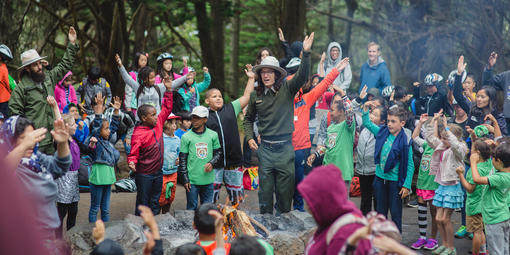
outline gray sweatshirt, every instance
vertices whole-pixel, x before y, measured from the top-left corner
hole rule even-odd
[[[138,107],[144,104],[148,104],[154,106],[157,111],[157,115],[161,110],[161,106],[164,92],[167,90],[163,83],[162,83],[149,87],[144,87],[143,91],[140,95],[138,99]],[[119,70],[124,81],[127,85],[133,89],[133,96],[137,97],[135,96],[140,84],[132,78],[122,65]],[[173,81],[172,85],[172,89],[175,90],[181,86],[186,81],[187,77],[185,75]],[[160,99],[157,89],[161,90],[160,91],[161,97]]]
[[[331,42],[328,46],[327,52],[326,53],[327,57],[324,63],[324,77],[333,69],[334,69],[337,64],[341,62],[342,58],[342,49],[339,43],[335,42]],[[350,87],[350,84],[352,80],[352,72],[349,63],[346,68],[342,70],[333,83],[341,88],[341,89],[346,90]],[[333,47],[336,47],[340,50],[338,59],[332,60],[330,52]],[[317,73],[321,74],[320,73],[320,63],[317,68]]]
[[[37,152],[40,164],[43,171],[37,173],[29,169],[23,165],[19,165],[16,172],[18,178],[25,189],[32,196],[35,203],[34,208],[36,215],[36,220],[43,229],[57,229],[60,225],[60,221],[56,205],[58,189],[57,184],[55,180],[61,177],[68,171],[72,161],[71,154],[63,158],[58,158],[56,153],[53,157]]]

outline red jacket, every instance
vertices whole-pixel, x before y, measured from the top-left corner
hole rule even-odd
[[[1,63],[3,64],[0,64],[0,103],[7,102],[9,101],[11,95],[11,91],[9,82],[8,71],[6,64]]]
[[[131,141],[131,151],[128,157],[128,162],[134,162],[136,166],[136,173],[151,174],[162,170],[163,162],[163,137],[162,139],[164,121],[166,121],[172,110],[173,101],[172,92],[167,90],[164,94],[161,112],[159,113],[156,126],[152,128],[148,126],[140,125],[134,129]]]
[[[327,89],[333,82],[339,74],[338,70],[335,67],[318,85],[306,94],[302,94],[302,90],[299,91],[294,100],[294,130],[292,138],[292,142],[294,150],[298,150],[302,149],[311,148],[310,134],[309,130],[310,110],[317,100],[325,93]]]

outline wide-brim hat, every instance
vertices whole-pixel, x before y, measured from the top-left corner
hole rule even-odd
[[[253,68],[254,72],[260,75],[259,73],[261,69],[265,68],[269,68],[275,70],[275,71],[280,73],[280,77],[276,82],[275,80],[275,84],[279,84],[286,76],[287,74],[286,70],[282,68],[279,66],[279,62],[275,57],[271,56],[267,56],[267,57],[263,59],[261,63]]]
[[[18,70],[23,68],[29,65],[38,61],[46,58],[46,56],[41,57],[35,49],[31,49],[26,51],[21,54],[21,61],[22,63]]]

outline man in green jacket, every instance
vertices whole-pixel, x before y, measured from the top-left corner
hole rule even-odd
[[[303,56],[301,64],[295,76],[291,80],[286,80],[286,71],[280,67],[277,59],[271,56],[266,57],[259,65],[254,67],[254,71],[258,74],[258,86],[255,91],[251,93],[244,125],[245,134],[252,150],[257,150],[259,161],[259,208],[261,214],[273,214],[273,195],[275,187],[278,200],[277,213],[290,212],[295,187],[294,150],[292,143],[292,134],[294,130],[293,118],[295,118],[293,104],[295,95],[306,82],[310,71],[310,50],[313,42],[314,32],[309,37],[305,37],[303,44]],[[253,124],[258,114],[258,128],[261,138],[261,144],[260,149],[254,139],[253,130]]]
[[[52,109],[47,102],[47,96],[54,96],[54,90],[57,83],[72,67],[79,47],[76,41],[77,36],[74,28],[70,27],[68,35],[69,44],[61,62],[54,67],[51,71],[44,72],[41,60],[45,57],[41,57],[34,49],[26,51],[21,54],[22,66],[18,69],[23,69],[20,76],[20,82],[13,91],[9,103],[9,115],[22,115],[34,122],[35,128],[45,128],[52,131],[54,118]],[[50,132],[47,132],[46,136],[39,144],[39,150],[44,153],[52,155],[55,150]]]

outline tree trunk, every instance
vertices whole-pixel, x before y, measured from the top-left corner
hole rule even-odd
[[[132,57],[137,52],[141,51],[145,51],[146,41],[146,35],[149,31],[148,30],[151,25],[152,18],[151,12],[142,1],[139,12],[133,21],[134,23],[134,27],[135,39],[133,52]]]
[[[330,14],[328,17],[328,22],[327,29],[328,37],[330,42],[336,41],[336,39],[334,31],[334,26],[333,17],[331,16],[333,9],[333,0],[329,0],[328,5],[328,13]]]
[[[239,43],[240,27],[241,23],[240,18],[240,0],[234,0],[233,7],[234,11],[234,15],[232,19],[232,42],[231,63],[232,81],[230,87],[229,94],[235,98],[239,95],[239,76],[240,72],[239,67]]]
[[[212,86],[221,90],[224,91],[224,26],[224,0],[212,0],[213,3],[211,7],[211,19],[207,14],[206,2],[202,1],[197,1],[194,3],[195,9],[195,15],[197,19],[197,25],[198,33],[202,55],[203,65],[208,67],[211,74]],[[214,20],[214,25],[212,29],[214,36],[211,35],[210,23]]]
[[[280,26],[284,32],[286,40],[290,43],[303,40],[305,22],[306,20],[306,4],[305,0],[282,0],[283,2],[281,12]]]
[[[346,24],[345,41],[343,44],[343,57],[348,56],[349,56],[350,46],[351,42],[352,26],[352,22],[351,24],[350,22]],[[358,7],[358,4],[356,0],[345,0],[347,7],[347,15],[350,19],[354,17],[354,13]]]

